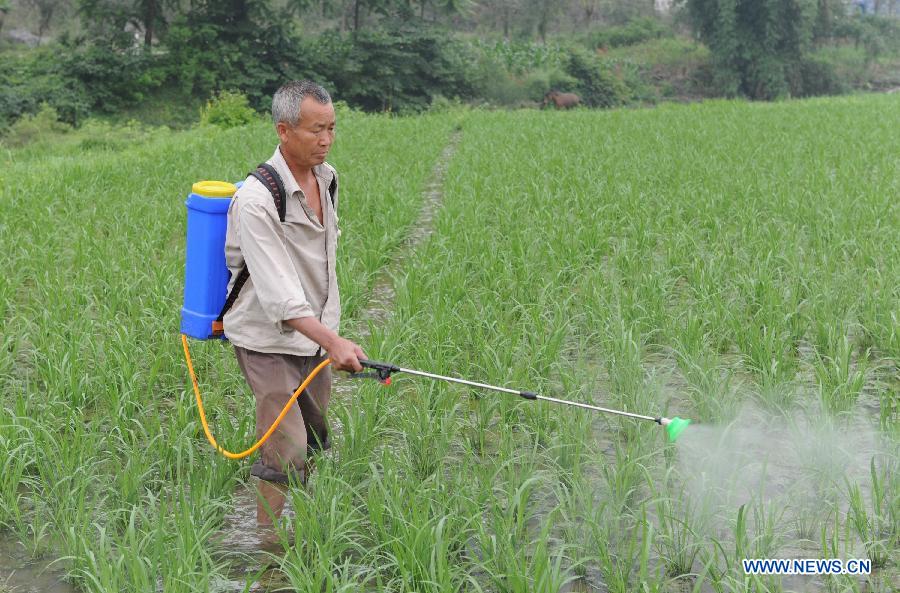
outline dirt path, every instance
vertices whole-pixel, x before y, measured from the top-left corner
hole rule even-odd
[[[428,239],[433,232],[433,220],[443,202],[443,185],[447,167],[457,149],[462,137],[461,131],[455,130],[451,135],[448,142],[436,163],[425,187],[423,205],[418,217],[412,226],[409,235],[398,248],[390,264],[379,273],[373,285],[369,299],[358,318],[351,325],[351,332],[360,342],[369,336],[369,323],[383,325],[391,318],[395,296],[393,284],[393,276],[401,271],[406,261],[422,243]]]

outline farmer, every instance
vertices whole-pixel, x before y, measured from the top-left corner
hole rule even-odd
[[[251,467],[251,474],[260,478],[257,524],[264,526],[281,516],[288,482],[305,484],[308,472],[307,456],[330,446],[325,415],[331,393],[332,369],[360,371],[365,354],[357,344],[338,335],[340,308],[335,261],[338,234],[337,197],[328,192],[337,172],[324,161],[335,139],[335,111],[327,91],[311,81],[290,81],[273,95],[272,115],[280,143],[268,162],[281,178],[286,196],[285,218],[282,224],[270,190],[255,177],[249,176],[232,200],[228,213],[225,255],[233,283],[244,264],[251,275],[223,320],[226,334],[233,345],[239,365],[255,397],[257,439],[268,430],[301,382],[328,355],[333,365],[322,370],[297,400],[268,441],[262,445],[260,459]]]

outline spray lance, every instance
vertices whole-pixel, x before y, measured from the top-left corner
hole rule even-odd
[[[611,414],[655,422],[666,430],[669,442],[674,442],[692,421],[688,419],[657,417],[638,414],[571,401],[544,396],[532,391],[518,390],[497,386],[400,367],[393,364],[368,360],[359,360],[360,364],[371,371],[348,374],[351,378],[364,379],[374,379],[385,385],[391,385],[393,373],[403,373],[495,391],[517,395],[528,400],[541,400]],[[225,449],[215,440],[209,428],[197,380],[189,350],[187,336],[182,334],[182,341],[185,357],[192,383],[203,429],[206,436],[211,445],[224,456],[231,459],[241,459],[255,452],[274,432],[298,397],[321,370],[331,364],[331,359],[325,359],[312,371],[293,393],[277,418],[263,436],[251,447],[241,452],[232,452]]]
[[[418,370],[402,368],[389,363],[378,362],[369,360],[360,360],[361,365],[374,371],[349,374],[351,378],[370,378],[375,379],[386,385],[391,385],[391,375],[395,373],[403,373],[495,391],[516,395],[528,400],[540,400],[587,409],[599,412],[623,416],[641,420],[650,420],[665,428],[669,442],[674,442],[690,423],[689,419],[657,417],[638,414],[540,395],[531,391],[518,390],[451,377],[439,375]]]

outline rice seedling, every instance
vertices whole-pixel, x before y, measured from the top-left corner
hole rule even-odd
[[[523,470],[519,466],[519,460],[513,459],[504,462],[500,471],[507,481],[494,484],[494,499],[489,503],[487,516],[481,523],[477,534],[479,547],[482,551],[480,565],[498,590],[512,592],[547,590],[557,591],[576,577],[572,571],[574,563],[569,559],[566,544],[557,541],[550,533],[557,521],[558,508],[554,506],[544,511],[546,504],[541,498],[546,478],[543,474],[537,474],[533,468]],[[530,462],[524,460],[526,468]]]
[[[485,552],[484,568],[497,590],[508,593],[527,593],[533,591],[559,591],[568,583],[578,578],[564,566],[567,560],[565,546],[559,544],[553,545],[549,533],[551,524],[549,518],[539,534],[532,541],[520,541],[507,532],[502,531],[495,535],[482,532],[480,538],[482,548]],[[551,547],[556,549],[551,553]]]
[[[726,422],[734,417],[737,412],[738,402],[735,392],[734,370],[728,368],[721,364],[711,352],[706,351],[689,358],[679,353],[678,358],[679,365],[689,384],[686,395],[690,400],[695,413],[696,417],[713,422],[720,421]]]
[[[657,493],[653,503],[658,526],[654,544],[669,576],[674,577],[690,574],[693,570],[694,562],[701,550],[704,536],[708,531],[709,511],[701,507],[701,503],[686,493],[677,485],[672,483],[673,477],[667,476],[663,480],[663,484],[668,484],[666,491]]]
[[[489,446],[492,440],[491,431],[499,405],[498,398],[471,393],[469,397],[470,420],[466,429],[466,442],[471,452],[476,456],[481,457],[489,453]]]
[[[741,560],[745,558],[758,558],[767,556],[755,556],[754,553],[758,550],[756,538],[750,536],[747,518],[747,505],[741,505],[738,510],[732,532],[734,536],[733,542],[729,543],[718,538],[711,538],[711,545],[708,551],[704,550],[702,555],[706,556],[705,563],[713,573],[711,584],[716,592],[731,591],[781,591],[780,582],[770,577],[761,577],[757,575],[744,575],[741,566]]]
[[[391,590],[414,591],[430,590],[439,591],[460,591],[471,579],[455,560],[461,553],[468,537],[470,518],[447,513],[435,503],[411,505],[410,500],[422,500],[415,495],[416,490],[432,491],[433,483],[429,481],[422,483],[412,480],[396,480],[392,466],[387,463],[385,475],[375,477],[370,481],[366,504],[373,541],[369,554],[375,557],[375,563],[379,568],[378,577],[379,585]]]
[[[821,354],[817,351],[814,367],[819,386],[819,394],[823,407],[833,412],[845,412],[851,409],[855,403],[866,381],[868,352],[854,359],[850,342],[846,335],[836,338],[830,333],[826,354]]]
[[[573,429],[565,433],[562,438],[557,438],[556,443],[550,446],[547,452],[550,457],[550,464],[556,471],[560,483],[570,486],[582,479],[583,466],[588,461],[590,453],[586,442],[590,434],[586,428],[589,424],[583,419],[576,418],[569,426]]]
[[[797,537],[800,541],[809,542],[814,542],[819,533],[822,519],[820,510],[817,506],[823,503],[816,501],[811,495],[801,498],[794,511],[795,516],[794,521]]]
[[[385,402],[380,398],[358,394],[358,409],[339,405],[332,407],[331,412],[342,429],[342,438],[336,443],[337,455],[346,479],[352,484],[362,479],[367,473],[371,453],[385,436],[386,410]]]
[[[431,410],[425,401],[411,407],[401,413],[399,421],[406,445],[408,464],[414,476],[423,481],[437,472],[448,457],[452,441],[454,440],[457,421],[454,417],[457,412],[458,405],[454,404],[448,409]]]
[[[871,491],[871,502],[867,505],[858,483],[847,484],[849,505],[848,520],[865,547],[867,556],[872,562],[872,567],[876,569],[886,567],[892,554],[891,548],[900,540],[900,494],[897,487],[900,483],[897,473],[896,463],[887,462],[887,467],[877,468],[874,456],[870,461]]]
[[[296,560],[290,550],[280,566],[292,591],[303,593],[320,593],[324,591],[330,593],[339,593],[364,590],[370,586],[374,586],[373,577],[368,569],[354,564],[349,558],[344,560],[324,558],[312,565]],[[247,589],[260,580],[256,577],[248,582]]]
[[[10,423],[4,419],[0,427],[0,457],[4,460],[0,466],[0,516],[0,529],[17,531],[21,534],[25,533],[27,522],[26,513],[28,509],[26,492],[32,486],[33,452],[29,446],[29,436],[26,427]]]
[[[639,491],[641,487],[648,479],[648,472],[645,464],[649,455],[644,455],[643,458],[633,454],[627,447],[617,443],[615,447],[615,457],[605,461],[600,471],[604,479],[609,502],[613,505],[610,510],[614,513],[619,513],[636,506],[639,499]]]
[[[331,464],[319,467],[319,473],[315,476],[314,493],[299,489],[292,490],[292,500],[295,513],[293,520],[293,536],[286,532],[281,533],[287,554],[280,561],[281,570],[295,587],[306,581],[301,587],[305,590],[339,590],[352,581],[346,580],[355,576],[354,564],[366,553],[365,542],[364,517],[354,501],[361,496],[348,484],[335,474]],[[334,572],[333,567],[340,568]]]
[[[851,537],[851,522],[847,520],[842,521],[841,512],[837,509],[833,509],[828,514],[822,523],[819,540],[820,547],[823,558],[839,558],[850,557],[853,552],[854,543]]]
[[[594,553],[588,558],[595,559],[606,585],[611,592],[620,593],[635,590],[657,591],[661,589],[663,576],[651,570],[651,552],[653,545],[654,531],[647,519],[644,506],[635,515],[608,515],[605,507],[600,507],[601,516],[589,519],[589,550]],[[625,524],[632,524],[632,528],[622,529]]]

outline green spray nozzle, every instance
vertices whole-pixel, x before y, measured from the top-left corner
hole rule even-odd
[[[691,419],[682,419],[678,417],[671,418],[673,419],[663,418],[660,419],[660,424],[665,427],[668,437],[669,442],[674,442],[678,437],[687,427],[691,423]]]

